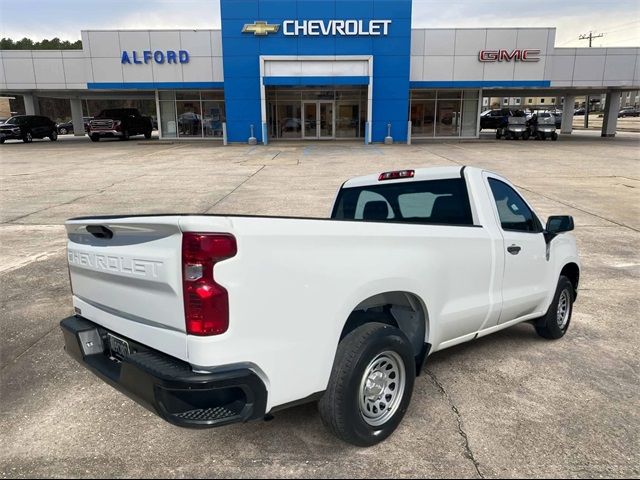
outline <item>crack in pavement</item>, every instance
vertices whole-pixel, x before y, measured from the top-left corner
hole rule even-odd
[[[205,209],[202,213],[205,213],[210,210],[230,196],[242,186],[254,177],[264,169],[267,165],[262,165],[259,169],[249,176],[232,190],[210,206]]]
[[[462,419],[460,412],[449,396],[444,387],[436,377],[434,373],[427,369],[422,370],[429,376],[449,405],[456,418],[459,434],[463,440],[464,450],[464,455],[472,462],[477,473],[480,478],[485,478],[481,472],[479,463],[475,457],[470,445],[469,439],[467,433],[464,431]]]
[[[124,183],[133,180],[137,179],[146,175],[147,174],[142,174],[137,176],[117,181],[97,191],[84,195],[83,195],[62,203],[48,206],[38,210],[28,213],[6,221],[1,223],[6,224],[13,224],[17,221],[36,214],[41,213],[49,209],[55,208],[66,205],[69,205],[79,200],[80,200],[105,193],[109,189],[120,183]]]

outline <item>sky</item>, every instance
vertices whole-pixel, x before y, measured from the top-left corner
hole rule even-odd
[[[577,38],[582,34],[603,33],[603,37],[594,40],[593,46],[640,46],[640,0],[413,0],[413,27],[557,27],[556,47],[587,47],[588,43]],[[54,37],[74,41],[80,39],[80,30],[103,29],[203,29],[220,28],[219,1],[213,0],[0,0],[0,36],[16,39],[27,37],[37,40]]]

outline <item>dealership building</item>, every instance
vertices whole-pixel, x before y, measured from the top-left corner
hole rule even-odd
[[[564,99],[562,133],[571,133],[575,96],[606,94],[602,136],[614,136],[621,94],[640,89],[640,48],[556,48],[555,28],[518,28],[432,29],[412,28],[412,1],[404,0],[221,0],[221,30],[136,30],[82,31],[82,50],[0,50],[0,96],[23,95],[27,114],[38,114],[38,97],[69,99],[75,133],[83,135],[83,101],[93,99],[153,99],[161,139],[202,138],[234,143],[255,138],[259,144],[279,140],[354,140],[382,143],[389,136],[397,143],[424,138],[473,138],[479,135],[479,117],[486,97],[552,97]]]

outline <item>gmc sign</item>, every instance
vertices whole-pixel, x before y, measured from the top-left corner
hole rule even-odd
[[[502,49],[498,50],[481,50],[479,53],[479,61],[484,62],[493,62],[512,61],[510,60],[525,62],[537,62],[541,59],[539,58],[540,50],[538,49],[518,49],[511,51]]]

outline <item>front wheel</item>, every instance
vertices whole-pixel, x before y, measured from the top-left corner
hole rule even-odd
[[[58,137],[58,133],[56,131],[52,131],[50,135],[49,134],[49,139],[52,141],[57,141]]]
[[[575,297],[574,287],[570,280],[564,276],[560,276],[555,294],[552,302],[545,316],[539,319],[535,326],[537,333],[542,337],[548,339],[558,339],[564,336],[569,326],[571,319],[573,304]]]
[[[147,130],[144,134],[145,139],[151,139],[152,137],[152,132],[150,129],[148,132]]]
[[[362,326],[347,335],[339,344],[327,390],[319,402],[319,409],[323,422],[331,432],[346,442],[363,447],[371,446],[384,440],[393,433],[401,421],[410,403],[416,374],[415,359],[410,342],[400,329],[381,323],[370,323]]]
[[[33,141],[33,137],[31,132],[26,132],[24,136],[23,137],[23,142],[26,143],[30,143]]]
[[[120,138],[123,141],[128,141],[130,138],[130,134],[128,130],[124,130]]]
[[[528,140],[530,136],[530,132],[529,131],[525,131],[522,135],[522,139],[524,140]]]
[[[558,137],[558,134],[555,132],[553,132],[551,136],[552,141],[557,141]]]
[[[90,137],[91,141],[95,142],[99,142],[100,140],[100,135],[96,134],[91,134]]]
[[[61,127],[59,130],[59,134],[64,135],[68,133],[67,129],[65,127]]]

